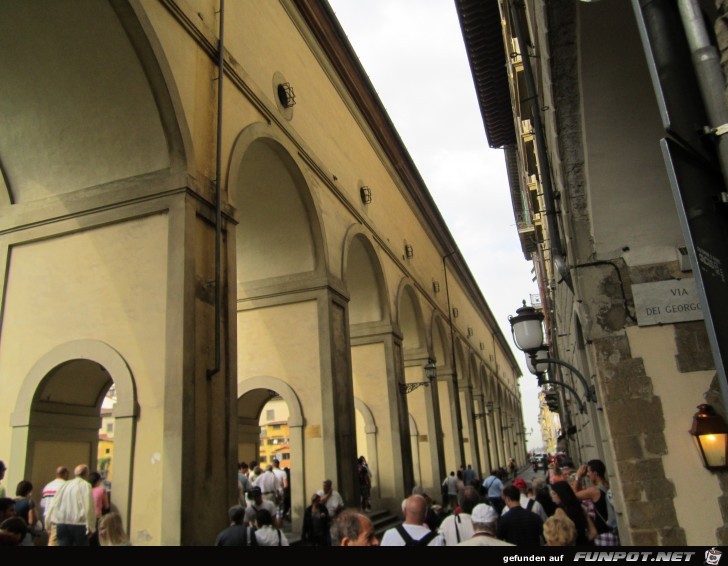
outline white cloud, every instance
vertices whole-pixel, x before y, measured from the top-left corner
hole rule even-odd
[[[454,3],[440,0],[369,0],[362,2],[347,0],[330,0],[331,5],[421,174],[507,339],[512,340],[507,318],[530,294],[538,291],[531,279],[531,264],[524,259],[516,229],[505,168],[503,152],[488,147]],[[540,447],[537,389],[534,377],[528,373],[522,354],[513,345],[512,350],[522,369],[521,387],[526,428],[535,430],[529,439],[529,447]]]

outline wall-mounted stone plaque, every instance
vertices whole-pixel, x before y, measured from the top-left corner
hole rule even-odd
[[[681,279],[632,285],[632,288],[638,325],[642,326],[699,320],[703,321],[704,317],[694,278]]]

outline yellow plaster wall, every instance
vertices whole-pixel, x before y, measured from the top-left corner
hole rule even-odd
[[[701,502],[716,502],[722,495],[717,477],[704,468],[689,432],[696,406],[704,402],[704,394],[708,389],[715,371],[678,372],[675,359],[676,353],[673,325],[645,327],[630,327],[626,329],[633,358],[643,358],[646,374],[652,378],[654,394],[661,399],[665,421],[665,436],[667,444],[667,453],[663,458],[666,477],[674,483],[676,491],[674,502],[679,524],[685,530],[687,543],[691,545],[713,545],[715,540],[715,525],[722,523],[718,504],[702,505]]]
[[[132,507],[132,527],[144,530],[151,541],[158,541],[161,519],[161,473],[153,455],[164,453],[162,438],[166,327],[167,218],[164,213],[12,247],[8,272],[0,347],[0,375],[3,394],[0,398],[0,414],[11,415],[23,380],[37,360],[59,344],[92,337],[115,348],[127,362],[134,377],[141,411],[138,422],[135,450],[134,476],[146,478],[134,483]],[[0,432],[0,453],[9,454],[11,427],[1,427]]]
[[[322,393],[319,336],[319,318],[316,300],[279,305],[238,312],[237,322],[238,344],[238,384],[250,377],[269,376],[278,378],[289,384],[295,392],[301,404],[305,425],[304,429],[306,493],[320,489],[320,463],[323,459],[322,427],[324,418],[321,407]],[[296,329],[295,333],[291,332],[292,327]]]

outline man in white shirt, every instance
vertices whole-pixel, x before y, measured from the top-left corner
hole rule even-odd
[[[479,495],[476,489],[471,486],[466,486],[464,490],[461,505],[461,511],[458,515],[452,514],[443,520],[438,531],[444,536],[446,546],[454,546],[472,537],[474,532],[471,516],[471,512],[479,502]]]
[[[55,527],[48,522],[46,516],[59,488],[69,479],[69,470],[64,466],[59,466],[55,472],[55,479],[48,483],[43,489],[41,493],[41,518],[46,529],[49,535],[49,546],[57,546],[57,540]]]
[[[92,486],[87,480],[89,473],[88,465],[80,464],[74,470],[74,479],[63,483],[58,489],[54,498],[48,509],[46,519],[49,524],[55,525],[58,546],[88,546],[90,536],[96,529],[96,513],[92,493]]]
[[[263,509],[268,511],[272,517],[276,517],[276,507],[272,502],[263,499],[260,487],[253,487],[251,493],[253,500],[251,504],[246,508],[244,518],[244,526],[250,526],[254,524],[256,520],[256,515],[259,510]]]
[[[254,480],[252,485],[261,489],[263,498],[275,504],[280,484],[279,480],[273,472],[273,467],[269,464],[266,468],[265,472]]]
[[[445,546],[443,535],[430,530],[429,528],[423,525],[426,513],[426,501],[421,495],[412,495],[405,501],[404,506],[405,520],[403,524],[386,531],[381,542],[381,546]]]
[[[44,521],[49,508],[54,499],[59,488],[68,480],[69,472],[65,466],[60,466],[55,471],[55,478],[44,487],[41,493],[41,499],[40,503],[41,511],[41,516]]]
[[[333,519],[337,515],[344,509],[344,503],[343,499],[338,492],[332,489],[332,481],[328,479],[323,482],[323,489],[316,493],[321,497],[321,503],[325,504],[329,513],[329,517]]]
[[[283,505],[284,490],[287,486],[287,477],[286,472],[280,469],[280,463],[275,457],[272,462],[273,466],[273,473],[278,481],[277,503],[279,507]]]

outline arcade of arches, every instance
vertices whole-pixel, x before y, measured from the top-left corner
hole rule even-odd
[[[526,456],[516,361],[429,195],[328,8],[311,2],[231,2],[226,9],[222,116],[217,109],[218,2],[213,0],[142,2],[119,0],[62,0],[49,4],[12,0],[0,5],[0,35],[18,50],[0,56],[0,75],[9,77],[0,105],[0,251],[3,269],[0,356],[0,412],[9,418],[0,429],[0,457],[9,464],[7,486],[25,478],[42,487],[58,465],[97,464],[101,404],[113,383],[115,394],[112,498],[135,544],[208,544],[226,521],[226,509],[236,498],[236,462],[257,450],[261,411],[273,393],[285,403],[288,419],[294,529],[310,496],[327,477],[351,505],[358,503],[354,459],[365,454],[373,474],[373,504],[394,511],[416,483],[437,494],[444,475],[466,462],[482,473],[513,458],[522,465]],[[216,278],[215,176],[221,188],[220,279]],[[283,78],[297,89],[296,106],[284,108],[276,91]],[[215,130],[221,125],[220,170],[216,170]],[[436,363],[436,377],[429,382],[423,370],[430,359]],[[371,202],[362,199],[362,186],[371,188]]]

